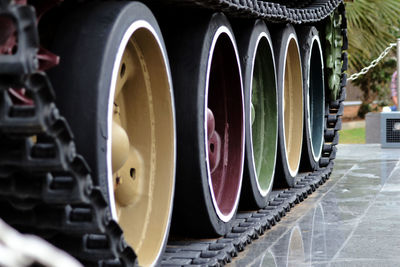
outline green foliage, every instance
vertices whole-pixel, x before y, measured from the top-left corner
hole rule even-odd
[[[341,130],[339,133],[340,137],[339,138],[339,143],[342,144],[364,144],[365,142],[365,128],[354,128],[356,129]]]
[[[354,73],[360,71],[363,67],[368,66],[373,59],[377,58],[382,51],[391,43],[396,42],[397,37],[400,37],[400,22],[398,14],[400,14],[400,0],[386,0],[382,1],[368,0],[356,0],[346,4],[346,8],[348,23],[349,49],[348,48],[349,60],[349,72]],[[391,57],[396,53],[394,48],[390,54],[379,64],[365,75],[352,83],[359,86],[363,93],[361,107],[360,105],[359,116],[363,118],[366,112],[372,110],[371,105],[372,101],[379,99],[382,104],[389,104],[390,92],[389,88],[391,75],[394,72],[396,63]]]
[[[326,77],[332,99],[336,99],[340,88],[340,81],[342,65],[342,51],[343,41],[341,31],[342,18],[337,9],[330,17],[325,29],[326,35],[325,37],[326,41],[326,46],[325,50],[326,58],[326,70],[327,75]]]
[[[349,47],[350,58],[349,56],[350,70],[358,71],[365,66],[365,59],[370,62],[371,60],[375,58],[387,47],[390,42],[395,42],[396,40],[394,33],[398,33],[400,8],[400,0],[386,0],[382,1],[370,0],[356,0],[346,4],[347,19],[348,23]]]

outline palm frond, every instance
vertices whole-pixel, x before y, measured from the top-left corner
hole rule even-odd
[[[347,3],[346,6],[348,25],[349,47],[349,64],[350,72],[354,72],[363,67],[361,64],[374,59],[391,43],[395,41],[397,37],[395,32],[399,33],[400,20],[398,14],[400,14],[400,0],[385,0],[381,1],[369,0],[356,0],[353,2]]]

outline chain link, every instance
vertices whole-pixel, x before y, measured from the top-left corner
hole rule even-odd
[[[352,74],[347,80],[347,81],[351,81],[355,80],[361,76],[367,73],[370,69],[375,67],[390,51],[390,50],[398,44],[394,43],[390,43],[388,47],[381,53],[377,59],[373,60],[369,66],[368,67],[364,67],[360,72]]]

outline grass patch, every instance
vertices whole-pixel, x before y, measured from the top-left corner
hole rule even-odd
[[[340,134],[339,141],[340,144],[365,144],[365,128],[356,128],[352,129],[342,130],[338,133]]]

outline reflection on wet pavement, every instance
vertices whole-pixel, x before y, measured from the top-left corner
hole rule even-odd
[[[328,182],[284,217],[281,222],[247,247],[229,266],[330,266],[334,267],[343,266],[400,266],[400,149],[381,149],[379,145],[339,145],[334,170]]]

